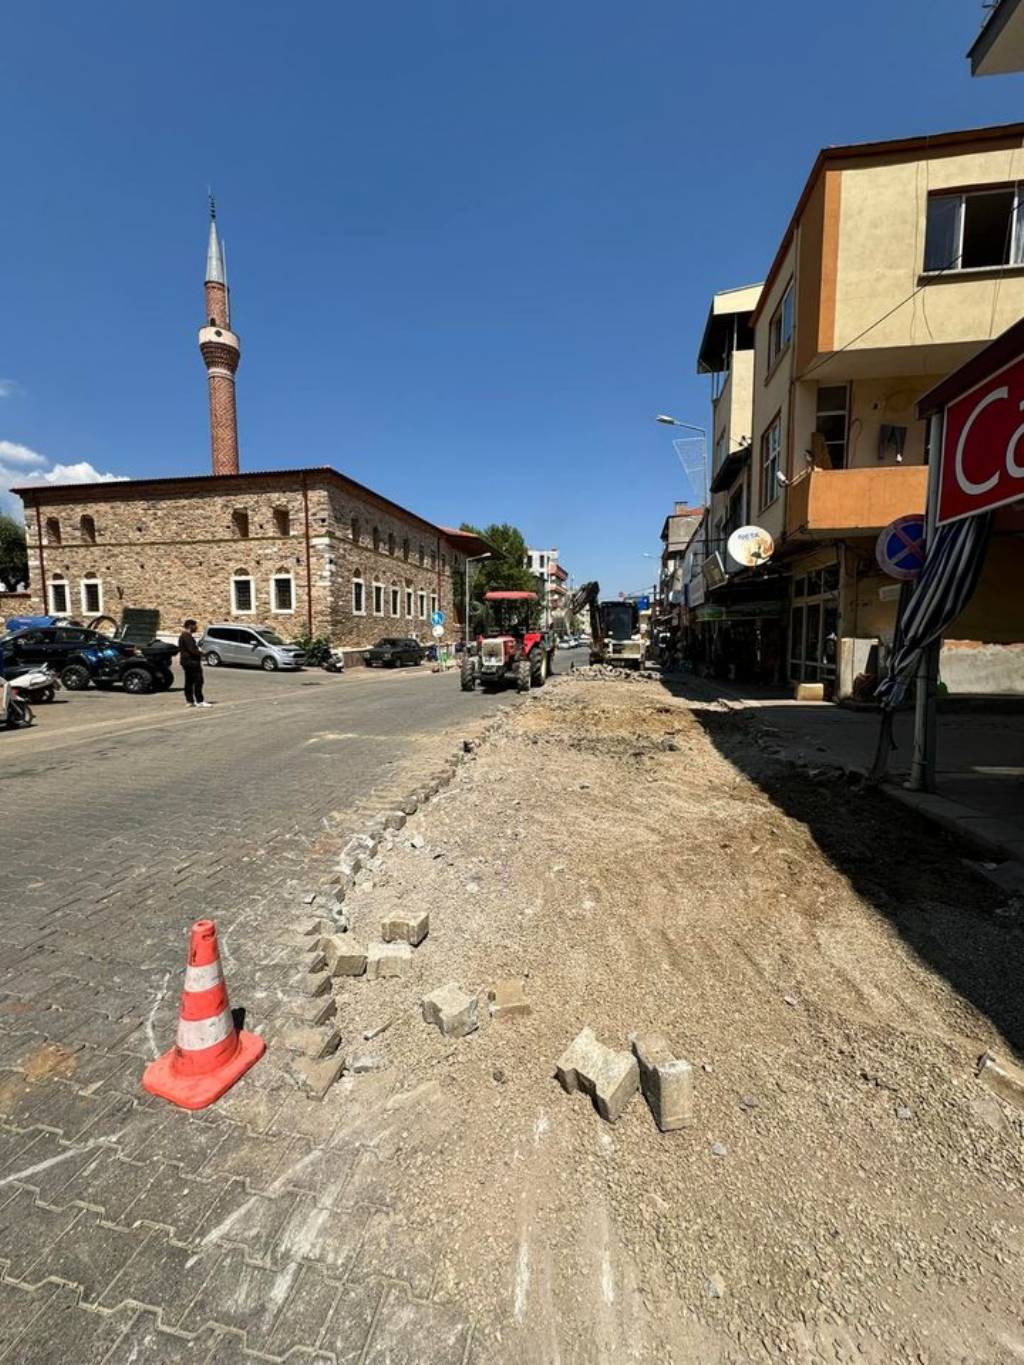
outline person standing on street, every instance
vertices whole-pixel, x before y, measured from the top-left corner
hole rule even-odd
[[[194,636],[197,629],[197,622],[193,619],[188,619],[183,624],[183,631],[179,638],[179,657],[184,673],[185,704],[190,707],[208,708],[212,705],[204,700],[203,691],[203,679],[202,656]]]

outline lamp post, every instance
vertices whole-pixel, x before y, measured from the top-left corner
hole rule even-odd
[[[467,557],[465,563],[465,605],[464,628],[464,644],[467,651],[469,647],[470,611],[470,593],[471,565],[476,562],[481,562],[493,556],[489,552],[473,557]]]

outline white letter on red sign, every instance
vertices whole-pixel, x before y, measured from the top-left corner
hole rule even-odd
[[[1024,467],[1016,462],[1016,448],[1024,433],[1024,425],[1020,425],[1014,433],[1007,448],[1006,457],[1006,467],[1009,475],[1016,478],[1024,478]],[[1019,410],[1024,411],[1024,400],[1019,405]]]
[[[966,421],[960,435],[957,445],[955,459],[955,472],[958,484],[965,493],[975,496],[988,492],[997,484],[999,476],[997,471],[989,479],[982,483],[974,483],[966,477],[963,468],[963,457],[965,444],[975,421],[984,408],[991,403],[1008,397],[1008,388],[1004,386],[991,392],[979,402]]]

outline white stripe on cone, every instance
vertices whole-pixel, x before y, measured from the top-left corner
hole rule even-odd
[[[184,1051],[198,1051],[219,1043],[233,1031],[234,1025],[230,1009],[226,1009],[219,1015],[202,1020],[186,1020],[179,1017],[177,1033],[177,1047]]]
[[[184,989],[187,992],[197,992],[209,989],[223,982],[223,975],[219,958],[215,962],[202,966],[186,966]]]

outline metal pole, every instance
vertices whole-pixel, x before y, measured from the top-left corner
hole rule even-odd
[[[935,791],[936,748],[937,746],[936,702],[941,644],[941,638],[923,650],[916,677],[913,753],[907,789],[926,792]],[[942,448],[944,433],[944,415],[940,411],[929,418],[928,445],[929,454],[925,540],[926,552],[935,534],[937,515]]]

